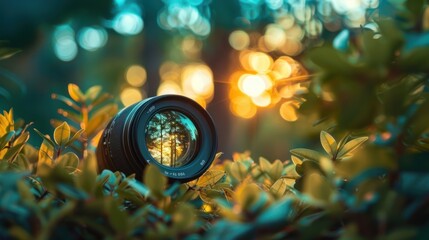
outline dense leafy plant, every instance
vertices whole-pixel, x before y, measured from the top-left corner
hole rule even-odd
[[[330,128],[320,133],[321,148],[315,149],[298,148],[291,150],[290,160],[268,160],[262,157],[255,161],[248,152],[234,154],[231,160],[222,159],[219,153],[211,168],[198,179],[185,184],[171,183],[152,165],[147,168],[142,179],[107,170],[97,171],[94,149],[98,134],[118,108],[98,85],[83,92],[74,83],[68,86],[69,97],[54,94],[53,98],[66,103],[67,109],[58,110],[65,119],[51,121],[55,128],[52,135],[33,130],[44,140],[38,149],[27,144],[30,134],[27,125],[15,120],[11,109],[0,115],[0,238],[39,239],[161,238],[210,239],[312,239],[316,238],[369,239],[429,239],[429,190],[427,186],[429,167],[427,160],[429,147],[427,62],[425,58],[429,48],[415,45],[410,38],[410,30],[422,42],[428,41],[425,33],[418,34],[423,26],[416,21],[424,15],[410,15],[405,8],[400,21],[390,19],[374,21],[375,29],[362,28],[349,39],[337,40],[336,44],[315,49],[309,54],[310,66],[316,67],[316,76],[312,81],[305,102],[301,108],[302,113],[318,111]],[[408,1],[406,6],[412,10],[418,2],[423,7],[422,1]]]

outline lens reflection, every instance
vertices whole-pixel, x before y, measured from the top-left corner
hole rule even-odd
[[[155,114],[149,122],[145,131],[146,144],[150,153],[154,159],[163,165],[173,167],[179,167],[188,163],[192,158],[196,149],[198,133],[194,123],[185,115],[177,111],[167,110]]]

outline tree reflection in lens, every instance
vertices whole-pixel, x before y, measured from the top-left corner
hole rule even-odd
[[[154,159],[163,165],[173,167],[179,167],[184,165],[191,160],[196,149],[198,133],[194,124],[187,116],[177,111],[167,110],[155,114],[149,122],[145,131],[146,144],[150,153]]]

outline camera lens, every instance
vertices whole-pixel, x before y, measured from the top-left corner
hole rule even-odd
[[[162,165],[172,167],[180,167],[187,164],[193,157],[197,149],[198,131],[193,122],[185,115],[177,111],[171,110],[161,112],[157,113],[152,117],[147,126],[145,131],[146,141],[146,145],[152,157]]]
[[[214,158],[217,146],[217,136],[212,119],[200,105],[188,98],[176,95],[164,95],[147,99],[123,109],[110,122],[104,131],[101,139],[97,148],[97,159],[100,170],[105,169],[123,172],[128,175],[134,173],[137,179],[141,179],[146,164],[154,164],[158,166],[163,174],[167,176],[170,180],[184,182],[192,180],[200,176],[207,170]]]

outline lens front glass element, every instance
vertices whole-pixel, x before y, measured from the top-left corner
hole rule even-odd
[[[193,157],[197,147],[198,130],[192,120],[182,113],[174,110],[166,110],[157,113],[151,118],[145,130],[146,145],[149,152],[154,159],[163,165],[171,167],[179,167],[188,163]]]

